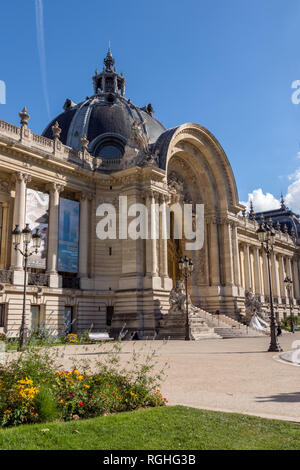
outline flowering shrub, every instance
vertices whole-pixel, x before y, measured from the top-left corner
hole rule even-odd
[[[78,341],[78,335],[76,334],[71,333],[66,336],[66,342],[71,343],[77,343]]]
[[[151,360],[149,356],[140,366],[134,359],[133,364],[133,369],[129,372],[120,368],[119,356],[119,345],[114,348],[107,356],[106,362],[98,362],[92,374],[88,366],[82,363],[82,368],[74,368],[70,371],[56,368],[56,358],[47,351],[40,353],[35,349],[23,352],[18,359],[11,361],[7,367],[0,367],[0,426],[5,426],[54,420],[59,419],[66,420],[84,418],[109,413],[136,409],[141,407],[162,406],[167,404],[167,399],[163,398],[157,384],[161,376],[152,373]]]
[[[34,386],[33,381],[27,378],[18,380],[15,387],[12,389],[6,389],[5,383],[1,382],[1,391],[6,393],[6,397],[5,410],[3,410],[2,425],[19,424],[26,422],[36,422],[38,419],[38,413],[35,408],[34,401],[35,396],[39,393],[39,388]]]

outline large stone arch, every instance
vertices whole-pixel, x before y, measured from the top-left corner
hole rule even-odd
[[[232,233],[231,218],[241,210],[234,176],[226,154],[217,140],[208,130],[201,126],[189,123],[165,132],[159,139],[155,149],[159,155],[160,167],[165,170],[167,178],[175,170],[182,180],[186,181],[194,203],[203,203],[205,215],[205,232],[203,249],[196,252],[185,253],[192,258],[197,267],[192,282],[192,295],[197,303],[212,311],[219,309],[221,305],[228,304],[228,309],[231,309],[235,291],[234,280],[232,280],[233,265],[232,248]]]
[[[160,159],[160,167],[168,172],[168,166],[172,156],[178,152],[184,151],[190,159],[193,155],[195,159],[193,163],[197,161],[200,169],[204,170],[209,177],[214,191],[217,195],[219,210],[237,213],[240,209],[236,184],[232,169],[228,159],[223,149],[217,139],[205,128],[197,124],[188,123],[165,132],[157,141],[156,148],[158,150]]]

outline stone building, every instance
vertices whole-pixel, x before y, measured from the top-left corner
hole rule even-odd
[[[41,229],[45,239],[41,253],[30,260],[27,296],[27,327],[35,328],[44,323],[59,331],[64,331],[67,319],[75,332],[92,327],[95,331],[110,328],[117,331],[125,324],[129,331],[139,331],[140,336],[151,334],[159,328],[160,317],[168,311],[170,290],[179,276],[177,259],[185,254],[193,259],[195,267],[190,283],[190,293],[194,304],[211,313],[219,312],[237,319],[245,313],[245,291],[251,290],[267,309],[269,300],[266,259],[256,235],[258,223],[254,214],[246,215],[244,206],[240,205],[235,179],[228,159],[218,140],[202,125],[187,123],[168,130],[154,117],[151,103],[140,109],[125,96],[125,78],[117,73],[110,49],[104,61],[103,71],[93,76],[94,95],[77,104],[67,99],[62,113],[48,125],[42,135],[35,134],[28,125],[29,116],[25,107],[20,113],[21,123],[20,127],[0,120],[0,329],[17,333],[21,321],[24,277],[22,256],[12,247],[11,232],[16,224],[22,229],[26,223]],[[283,280],[288,274],[293,280],[293,306],[295,315],[300,311],[299,275],[299,232],[275,224],[276,242],[271,258],[271,266],[276,314],[280,318],[288,313],[288,299]],[[159,235],[148,239],[136,238],[101,239],[96,235],[100,204],[112,203],[118,212],[121,196],[126,196],[129,208],[134,202],[148,207],[149,229]],[[200,250],[185,251],[185,240],[174,238],[174,228],[178,222],[171,212],[171,237],[164,237],[168,223],[168,206],[173,203],[191,203],[194,211],[197,204],[204,204],[204,244]],[[160,204],[160,210],[154,218],[155,204]]]

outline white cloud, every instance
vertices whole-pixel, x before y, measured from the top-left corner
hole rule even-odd
[[[248,201],[246,202],[242,202],[242,204],[246,205],[246,206],[249,211],[250,205],[250,201],[252,200],[255,212],[258,212],[271,210],[280,208],[280,201],[274,197],[271,193],[266,193],[265,195],[260,187],[259,189],[255,189],[253,192],[248,194]]]
[[[285,199],[287,206],[294,210],[296,213],[300,213],[300,167],[292,176],[292,178],[293,182],[288,186],[288,190]]]
[[[247,207],[248,211],[250,207],[250,201],[252,200],[255,212],[267,211],[280,208],[280,202],[275,196],[270,193],[264,194],[261,188],[259,188],[248,194],[248,202],[240,202]],[[286,195],[284,197],[286,205],[296,213],[300,213],[300,167],[296,172],[288,177],[291,183],[288,187]]]

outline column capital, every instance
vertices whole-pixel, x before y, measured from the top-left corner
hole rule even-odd
[[[51,193],[57,192],[60,193],[64,191],[65,187],[66,186],[62,184],[57,182],[51,182],[46,185],[46,190]]]
[[[155,202],[158,201],[160,193],[159,193],[154,190],[150,189],[146,191],[146,198],[153,199],[151,200],[155,199]]]
[[[17,182],[24,182],[26,184],[30,182],[31,180],[31,175],[21,172],[16,172],[12,177],[12,182],[16,183]]]
[[[86,200],[90,201],[94,198],[94,194],[90,192],[86,191],[81,191],[83,192],[79,193],[79,199],[80,201],[84,201]]]
[[[161,193],[158,194],[159,202],[167,204],[169,202],[169,198],[170,199],[168,195]]]

